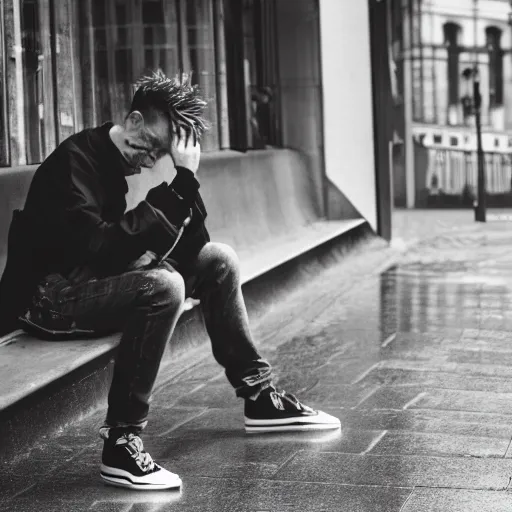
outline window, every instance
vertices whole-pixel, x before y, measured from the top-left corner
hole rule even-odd
[[[41,26],[37,0],[23,0],[22,5],[22,35],[24,98],[26,127],[27,155],[28,163],[39,162],[44,158],[43,150],[45,143],[45,136],[43,124],[44,112],[43,89],[42,78],[44,72],[42,68],[44,56],[42,55]]]
[[[185,18],[181,25],[182,31],[181,50],[182,48],[183,69],[189,69],[194,70],[194,80],[198,83],[204,97],[208,100],[209,104],[206,114],[213,128],[203,146],[207,149],[217,149],[219,144],[218,127],[216,67],[214,37],[214,21],[211,0],[187,0],[184,4],[182,15]]]
[[[161,68],[169,77],[175,75],[180,69],[193,72],[193,81],[198,84],[209,105],[207,114],[212,126],[203,143],[203,150],[218,149],[217,92],[213,13],[212,0],[141,0],[86,0],[80,3],[81,55],[84,65],[82,71],[82,103],[85,125],[92,126],[111,120],[121,123],[129,107],[133,92],[132,85],[141,75]]]
[[[253,27],[252,38],[248,41],[253,48],[253,71],[250,82],[252,107],[252,119],[257,120],[257,129],[252,132],[253,137],[252,142],[254,148],[280,145],[278,120],[279,94],[276,34],[274,29],[276,21],[275,2],[267,0],[252,1],[252,10],[247,10],[252,16],[252,23],[248,22],[247,25]]]
[[[50,2],[46,0],[20,0],[16,2],[0,2],[0,74],[2,79],[0,93],[0,165],[19,165],[40,163],[55,147],[56,142],[55,95],[53,73],[54,38]],[[9,58],[5,58],[6,49],[9,53]]]
[[[20,3],[21,45],[23,50],[21,55],[22,65],[22,79],[21,90],[17,91],[20,97],[18,99],[23,107],[24,137],[21,138],[22,127],[18,126],[20,142],[24,142],[25,154],[21,157],[29,164],[39,163],[54,149],[56,140],[55,129],[55,112],[53,102],[54,92],[50,11],[45,3],[37,0],[24,0]]]
[[[207,114],[211,126],[202,143],[203,150],[260,148],[281,145],[280,88],[276,46],[276,0],[18,0],[0,3],[0,165],[37,164],[44,160],[59,142],[84,128],[97,126],[107,121],[123,122],[132,98],[134,82],[143,74],[161,69],[170,77],[182,70],[191,74],[208,103]]]
[[[491,108],[503,105],[503,52],[501,48],[501,29],[494,27],[490,27],[486,29],[486,43],[489,59],[489,103]]]
[[[461,50],[459,44],[459,39],[461,30],[459,25],[451,23],[444,24],[444,39],[448,54],[447,58],[448,88],[448,102],[449,106],[458,106],[459,102],[459,86],[460,80],[459,63]]]
[[[230,112],[234,113],[230,120],[230,133],[232,145],[235,149],[260,149],[270,146],[280,146],[279,88],[277,54],[275,35],[275,0],[228,0],[227,4],[226,21],[226,53]]]

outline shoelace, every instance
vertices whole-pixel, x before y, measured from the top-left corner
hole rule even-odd
[[[293,405],[296,409],[300,411],[313,412],[313,409],[303,404],[299,401],[295,395],[288,393],[283,390],[280,392],[274,391],[271,393],[280,398],[285,400],[289,403]]]
[[[124,445],[128,450],[131,456],[136,462],[142,471],[146,472],[154,469],[155,464],[150,454],[144,451],[143,443],[140,437],[132,433],[126,433],[116,440],[116,446]]]

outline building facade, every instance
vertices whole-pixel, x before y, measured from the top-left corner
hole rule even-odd
[[[396,22],[395,57],[399,63],[402,100],[412,102],[410,121],[414,138],[414,172],[409,172],[410,179],[415,179],[415,206],[440,205],[472,205],[476,195],[477,183],[477,143],[473,102],[474,69],[477,68],[482,98],[481,116],[487,190],[491,204],[509,204],[511,199],[512,159],[512,140],[509,136],[512,125],[512,46],[511,7],[508,0],[410,0],[406,2],[396,2],[395,17],[400,18],[402,25]],[[397,204],[404,204],[407,174],[403,166],[403,159],[395,162],[395,191]],[[404,86],[405,71],[410,72],[410,90],[408,96]]]
[[[109,121],[122,122],[130,102],[134,82],[144,73],[160,69],[170,76],[181,70],[190,71],[208,102],[208,116],[211,126],[202,143],[206,166],[221,160],[236,177],[253,170],[255,160],[265,153],[266,166],[282,167],[284,155],[298,154],[307,174],[306,190],[319,220],[364,217],[375,230],[379,230],[374,149],[369,13],[372,2],[340,2],[336,0],[0,0],[0,173],[38,165],[60,142],[79,130]],[[157,178],[130,178],[132,203],[140,199]],[[210,197],[215,198],[216,180],[207,176]],[[266,203],[255,190],[256,202]]]

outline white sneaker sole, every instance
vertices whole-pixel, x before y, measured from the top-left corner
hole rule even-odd
[[[136,490],[155,490],[178,489],[182,486],[182,482],[178,475],[176,475],[162,468],[158,473],[142,477],[137,477],[126,471],[101,464],[101,471],[100,475],[103,481],[108,484],[113,486]],[[157,474],[160,478],[154,478]]]
[[[320,411],[317,416],[311,416],[271,420],[267,419],[258,420],[245,417],[245,429],[247,433],[261,433],[284,432],[295,432],[317,430],[332,430],[341,428],[340,419]]]

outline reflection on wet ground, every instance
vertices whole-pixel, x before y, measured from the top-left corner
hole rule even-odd
[[[428,262],[407,261],[379,275],[369,276],[340,291],[339,281],[351,277],[351,269],[329,269],[299,295],[273,309],[256,331],[265,355],[273,362],[279,385],[296,394],[305,402],[342,418],[342,432],[248,436],[243,433],[242,410],[220,369],[209,355],[173,382],[162,381],[155,394],[151,422],[144,436],[146,447],[160,463],[181,475],[185,485],[181,492],[137,493],[104,487],[98,480],[99,445],[94,430],[103,417],[101,412],[35,448],[30,457],[13,468],[1,470],[4,496],[20,493],[5,510],[34,510],[34,502],[43,510],[146,511],[334,511],[367,512],[511,511],[512,495],[508,494],[512,473],[512,307],[512,263],[503,255],[503,244],[496,258],[442,259],[442,248],[436,247]]]

